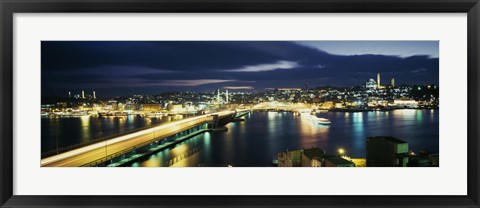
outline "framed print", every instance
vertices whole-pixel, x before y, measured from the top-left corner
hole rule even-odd
[[[49,207],[53,206],[188,207],[234,206],[241,207],[281,207],[430,206],[479,207],[478,107],[479,11],[478,1],[337,1],[161,1],[40,1],[2,1],[1,154],[1,207]]]

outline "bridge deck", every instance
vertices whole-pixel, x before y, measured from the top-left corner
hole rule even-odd
[[[217,114],[221,117],[223,117],[234,114],[234,111],[223,111],[223,112],[193,117],[173,122],[137,132],[121,136],[105,141],[83,147],[60,154],[42,159],[41,164],[42,167],[75,167],[84,165],[121,152],[130,149],[135,146],[171,136],[177,133],[201,124],[212,121],[212,115]]]

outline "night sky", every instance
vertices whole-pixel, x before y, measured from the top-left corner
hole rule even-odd
[[[235,91],[262,91],[272,88],[303,88],[305,81],[309,81],[309,87],[326,86],[356,86],[361,85],[370,78],[376,78],[376,73],[380,71],[383,85],[389,85],[391,78],[395,78],[396,85],[405,84],[439,84],[439,52],[437,41],[304,41],[300,42],[278,41],[155,41],[151,42],[139,41],[42,41],[41,54],[41,80],[42,96],[67,96],[69,91],[78,95],[82,89],[88,92],[95,90],[98,97],[119,96],[138,94],[153,94],[169,91],[212,91],[216,89]]]

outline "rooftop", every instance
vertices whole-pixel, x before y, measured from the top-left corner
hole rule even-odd
[[[304,155],[311,159],[315,157],[321,157],[325,155],[325,151],[318,148],[312,148],[308,149],[304,149],[303,151]]]
[[[339,156],[331,156],[325,159],[328,160],[333,163],[337,165],[350,164],[354,163],[352,162],[347,160]]]

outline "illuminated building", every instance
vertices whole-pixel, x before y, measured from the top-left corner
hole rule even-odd
[[[381,85],[380,73],[377,73],[377,89],[383,89],[386,87]]]
[[[325,151],[315,147],[311,147],[313,148],[307,149],[294,150],[282,152],[278,154],[278,167],[355,167],[354,163],[339,156],[327,155]]]
[[[320,109],[330,109],[335,107],[335,103],[332,101],[327,101],[323,103],[320,107]]]
[[[82,92],[82,99],[85,99],[85,95],[83,89]]]
[[[124,110],[125,104],[121,103],[118,103],[117,108],[117,110],[122,111]]]
[[[377,80],[378,88],[382,87],[381,86],[380,73],[377,73]]]
[[[135,103],[134,103],[131,101],[127,101],[124,108],[126,111],[131,111],[135,110]]]
[[[370,78],[372,79],[370,79],[366,82],[364,86],[365,86],[365,88],[372,90],[377,89],[377,85],[378,86],[374,79]]]
[[[394,101],[393,105],[397,107],[404,108],[417,108],[418,106],[418,101],[412,100],[414,99],[404,98],[400,98],[402,99],[398,99],[394,100]]]
[[[159,112],[161,109],[161,105],[159,104],[143,104],[143,106],[142,110],[145,112]]]
[[[324,159],[324,167],[355,167],[355,164],[351,161],[345,159],[339,156],[332,156]]]
[[[65,102],[57,102],[56,106],[60,108],[66,108],[67,107],[67,103]]]
[[[71,92],[69,90],[68,94],[68,97],[71,98]]]
[[[226,103],[230,102],[229,101],[229,97],[228,90],[226,90]]]
[[[167,108],[169,111],[175,113],[185,111],[185,109],[184,109],[182,104],[169,104]]]
[[[406,167],[408,163],[408,156],[409,148],[408,143],[402,140],[398,139],[394,137],[386,136],[378,136],[374,137],[367,137],[366,147],[366,151],[367,167]]]
[[[93,99],[96,99],[96,94],[94,90],[93,93]]]
[[[118,105],[116,100],[109,100],[107,105],[105,107],[106,109],[111,110],[116,110],[118,109]]]
[[[393,77],[391,80],[391,86],[392,88],[395,87],[395,81]]]

